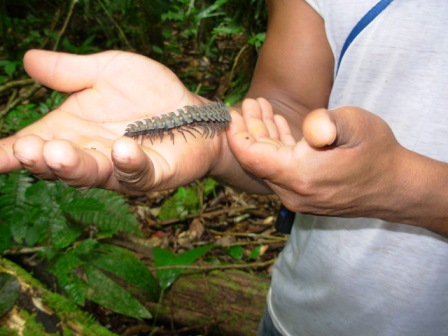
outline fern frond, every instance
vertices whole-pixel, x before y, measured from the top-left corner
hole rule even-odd
[[[7,179],[3,181],[3,187],[0,193],[0,220],[2,223],[2,234],[8,233],[11,237],[10,241],[14,240],[18,242],[22,242],[26,236],[27,230],[27,225],[29,218],[29,205],[26,199],[26,190],[31,184],[33,179],[26,172],[20,171],[9,174]],[[2,251],[10,247],[4,246],[0,246],[0,250]],[[6,243],[6,239],[2,239],[3,243]]]
[[[129,208],[124,197],[117,193],[99,189],[91,189],[89,190],[79,190],[79,193],[70,200],[63,208],[67,215],[86,226],[89,225],[97,228],[98,234],[105,236],[111,236],[120,232],[131,233],[137,230],[138,222],[134,215]]]

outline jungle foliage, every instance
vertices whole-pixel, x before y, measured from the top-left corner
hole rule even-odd
[[[67,1],[45,0],[0,0],[0,136],[5,137],[33,122],[60,105],[67,98],[65,94],[49,91],[27,77],[22,66],[22,56],[30,48],[41,48],[83,54],[109,49],[129,50],[154,58],[172,68],[190,90],[209,98],[220,97],[230,104],[240,101],[247,90],[258,50],[263,42],[266,17],[266,8],[263,0],[77,0]],[[97,189],[77,190],[55,181],[50,182],[38,180],[25,172],[0,175],[0,251],[5,259],[20,260],[17,256],[25,255],[39,261],[57,284],[57,289],[81,307],[89,300],[118,313],[137,318],[150,318],[151,314],[138,300],[136,293],[157,301],[182,272],[182,267],[171,270],[165,266],[186,266],[203,256],[212,246],[197,247],[178,255],[161,248],[154,249],[154,264],[164,269],[153,273],[133,252],[110,242],[115,238],[141,235],[141,226],[127,199],[116,193]],[[202,198],[215,191],[218,186],[215,181],[206,180],[180,188],[161,204],[159,215],[162,221],[176,216],[183,218],[203,210]],[[10,276],[0,274],[0,314],[6,314],[18,297],[10,289],[17,285]],[[231,252],[237,259],[241,251],[238,247]]]

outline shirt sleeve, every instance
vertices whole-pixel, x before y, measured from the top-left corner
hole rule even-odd
[[[319,1],[315,0],[305,0],[305,2],[311,6],[318,14],[322,16],[322,14],[319,6],[317,2]]]

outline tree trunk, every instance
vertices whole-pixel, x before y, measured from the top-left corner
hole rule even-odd
[[[227,271],[214,271],[207,274],[183,274],[166,293],[161,305],[149,304],[149,308],[158,321],[174,325],[179,325],[200,330],[207,335],[255,335],[265,306],[266,296],[270,279],[235,270]]]
[[[81,311],[80,308],[65,298],[44,288],[43,285],[14,263],[0,257],[0,273],[4,272],[13,275],[19,283],[20,293],[13,308],[3,316],[0,316],[0,335],[83,335],[108,336],[115,335],[98,324],[87,314]]]
[[[236,270],[227,270],[184,274],[167,290],[160,304],[149,302],[145,303],[156,321],[146,321],[140,324],[136,322],[134,333],[130,327],[124,335],[141,335],[141,332],[150,331],[153,325],[159,326],[164,325],[165,329],[174,330],[199,332],[205,335],[255,335],[260,320],[265,306],[265,298],[270,281],[267,277],[263,277]],[[49,335],[55,333],[61,335],[80,335],[111,336],[115,334],[100,325],[79,307],[60,295],[48,290],[38,281],[17,265],[6,259],[0,258],[0,272],[6,272],[16,277],[20,285],[20,294],[14,307],[5,315],[0,317],[0,335]],[[164,330],[154,331],[154,335],[164,334]]]

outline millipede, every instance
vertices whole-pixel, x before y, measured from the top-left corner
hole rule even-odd
[[[203,105],[187,105],[180,109],[177,109],[177,113],[171,112],[136,121],[128,125],[125,131],[124,136],[130,137],[135,139],[147,137],[152,142],[158,138],[162,141],[165,134],[169,135],[174,145],[174,135],[173,130],[177,130],[184,138],[186,142],[187,140],[185,133],[188,133],[195,137],[195,133],[207,138],[212,138],[217,134],[227,128],[231,120],[229,109],[221,100]]]

